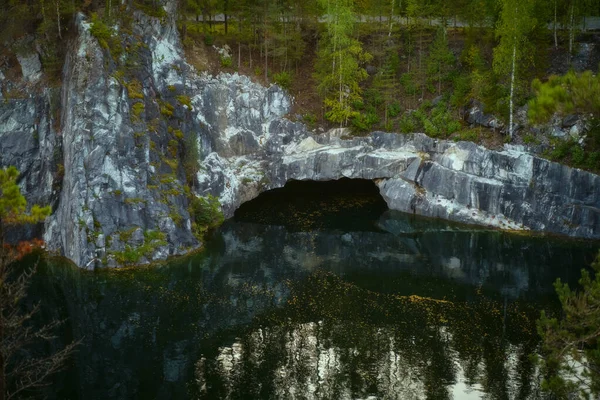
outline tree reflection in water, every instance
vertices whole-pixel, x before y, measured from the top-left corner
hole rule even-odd
[[[491,300],[475,288],[472,301],[438,300],[424,297],[383,294],[360,288],[330,273],[318,271],[301,283],[294,284],[286,306],[261,318],[232,342],[219,347],[215,354],[206,354],[196,364],[197,398],[285,398],[352,399],[373,397],[387,399],[452,399],[489,397],[500,399],[529,399],[539,397],[539,377],[528,355],[537,349],[538,340],[535,330],[536,309],[519,301],[506,305],[500,300]]]
[[[292,192],[282,208],[275,208],[277,202],[249,206],[250,213],[229,220],[213,234],[202,253],[151,267],[91,272],[69,268],[60,261],[41,266],[31,290],[32,300],[45,305],[40,317],[67,320],[59,340],[64,343],[83,338],[70,368],[56,378],[46,397],[59,400],[158,399],[369,398],[428,399],[534,399],[539,397],[537,373],[528,356],[539,348],[534,322],[541,307],[548,309],[557,303],[551,283],[558,277],[572,285],[597,251],[595,244],[508,234],[390,212],[361,187],[358,194],[345,194],[335,190],[313,197]]]

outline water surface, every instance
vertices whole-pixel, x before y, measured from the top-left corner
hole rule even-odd
[[[267,399],[271,398],[324,399],[527,399],[539,397],[539,377],[529,357],[540,345],[534,326],[541,308],[558,310],[552,284],[557,277],[575,284],[580,269],[592,261],[598,243],[504,233],[387,211],[372,182],[335,184],[319,184],[307,187],[299,183],[271,193],[243,206],[233,218],[212,234],[201,254],[152,267],[88,273],[54,261],[42,267],[33,288],[42,301],[44,318],[68,318],[61,332],[61,341],[84,338],[67,372],[57,376],[51,390],[57,399]]]

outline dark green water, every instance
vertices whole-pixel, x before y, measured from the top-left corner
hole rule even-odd
[[[599,243],[509,234],[414,217],[387,211],[371,185],[350,186],[347,182],[337,186],[294,187],[272,193],[242,207],[236,215],[212,235],[203,253],[158,266],[114,271],[82,272],[55,261],[42,266],[32,289],[43,305],[43,318],[67,318],[59,341],[84,340],[67,371],[55,377],[49,396],[62,399],[266,399],[270,398],[369,399],[538,399],[539,377],[529,357],[539,346],[534,324],[540,309],[558,310],[551,282],[558,277],[573,284],[578,279],[580,269],[591,262]]]

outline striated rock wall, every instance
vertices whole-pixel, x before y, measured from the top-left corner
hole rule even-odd
[[[281,187],[290,179],[325,181],[344,177],[375,179],[390,209],[506,229],[543,231],[587,238],[600,238],[600,176],[545,161],[509,145],[502,151],[491,151],[470,143],[437,141],[421,134],[401,135],[378,132],[364,138],[345,138],[343,129],[313,136],[302,124],[285,119],[292,101],[278,86],[262,87],[244,76],[224,74],[214,77],[197,73],[185,60],[173,17],[162,20],[134,12],[130,29],[119,32],[125,52],[111,57],[111,49],[103,48],[90,33],[90,25],[81,14],[77,19],[78,34],[64,67],[60,124],[52,111],[57,102],[49,90],[0,104],[0,165],[16,165],[23,174],[21,184],[29,200],[56,206],[43,234],[49,248],[88,268],[146,262],[189,251],[201,245],[193,233],[188,204],[192,196],[218,195],[225,217],[232,216],[237,207],[266,190]],[[191,176],[182,166],[191,142],[197,144],[199,156],[196,174]],[[165,8],[172,13],[175,2],[167,2]]]
[[[111,71],[111,60],[90,32],[90,25],[79,15],[79,35],[65,64],[62,100],[62,134],[64,169],[65,173],[58,207],[48,222],[45,237],[50,249],[60,252],[80,266],[111,265],[125,261],[142,262],[153,259],[163,259],[172,254],[181,254],[199,245],[191,232],[184,193],[179,188],[183,180],[181,171],[170,169],[164,155],[171,138],[166,123],[154,122],[159,114],[156,104],[158,88],[168,76],[161,76],[161,70],[152,61],[152,44],[131,49],[127,56],[134,65],[131,80],[141,83],[134,98],[133,89],[126,90],[127,83],[119,80],[118,71]],[[145,16],[138,14],[134,17],[147,28],[147,38],[170,37],[157,30],[157,24],[144,24]],[[148,244],[145,254],[136,254],[130,250]],[[141,113],[135,111],[135,103],[141,108]],[[153,237],[148,232],[161,232]],[[184,111],[172,109],[174,114]]]
[[[376,180],[382,195],[391,209],[432,217],[513,230],[534,230],[587,238],[600,238],[600,176],[544,160],[510,146],[503,151],[492,151],[468,142],[437,141],[422,134],[405,135],[377,132],[366,138],[344,140],[335,132],[320,136],[310,136],[305,131],[291,129],[290,125],[271,124],[277,131],[270,134],[289,144],[281,146],[280,152],[263,155],[222,157],[214,153],[207,158],[220,160],[218,167],[202,175],[208,188],[220,193],[219,177],[226,179],[239,195],[232,195],[225,190],[222,199],[225,211],[230,215],[248,194],[257,192],[256,177],[261,177],[264,187],[258,186],[258,190],[270,189],[283,186],[288,179],[309,180],[332,180],[344,177]]]

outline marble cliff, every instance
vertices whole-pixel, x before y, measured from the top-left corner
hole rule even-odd
[[[284,186],[288,180],[332,180],[344,177],[374,180],[390,209],[445,219],[512,230],[532,230],[600,240],[600,176],[541,159],[516,146],[506,145],[503,151],[492,151],[468,142],[438,141],[419,133],[409,135],[375,132],[366,137],[347,137],[341,129],[314,135],[303,124],[286,119],[293,100],[277,86],[263,87],[244,76],[225,74],[214,76],[199,73],[186,62],[173,17],[160,20],[135,11],[130,30],[122,32],[128,50],[119,56],[119,66],[91,32],[91,25],[82,14],[76,18],[78,33],[70,46],[60,89],[40,88],[38,65],[29,58],[22,61],[23,75],[30,89],[26,97],[0,99],[0,166],[14,165],[22,172],[21,185],[29,201],[53,205],[54,211],[42,231],[49,249],[64,255],[81,267],[117,266],[139,247],[145,250],[133,260],[142,263],[188,252],[202,245],[194,234],[188,205],[191,197],[218,196],[225,217],[231,216],[239,205],[258,196],[261,192]],[[190,142],[198,149],[198,161],[191,176],[183,165]],[[164,5],[169,16],[174,14],[174,1]],[[2,77],[0,84],[8,87],[12,84]]]

